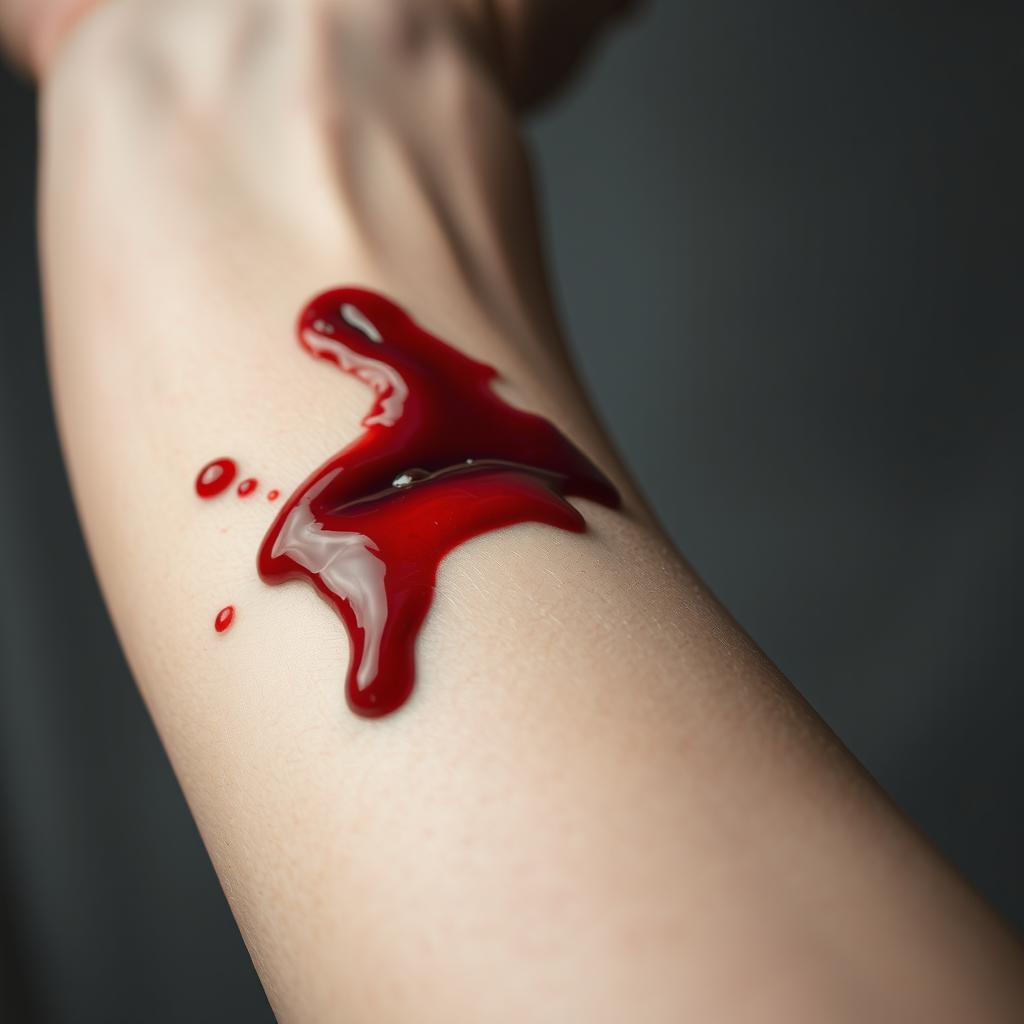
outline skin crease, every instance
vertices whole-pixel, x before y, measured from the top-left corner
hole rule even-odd
[[[696,580],[658,531],[589,411],[563,352],[535,228],[530,179],[512,108],[537,90],[515,76],[527,19],[497,36],[465,27],[465,7],[383,0],[113,0],[82,17],[58,49],[26,41],[17,3],[0,5],[17,52],[44,53],[42,235],[50,356],[62,436],[85,533],[118,631],[278,1017],[284,1022],[343,1022],[1018,1021],[1024,1001],[1020,948],[998,920],[890,806],[848,754]],[[434,606],[417,650],[420,684],[401,714],[369,724],[346,711],[341,684],[348,649],[334,616],[305,586],[262,587],[253,557],[273,512],[264,501],[200,502],[192,483],[206,461],[229,452],[284,493],[357,434],[370,399],[366,388],[302,355],[292,338],[294,316],[315,291],[346,282],[388,294],[428,328],[499,371],[508,400],[547,417],[614,478],[627,503],[624,514],[579,501],[589,532],[579,536],[528,525],[474,539],[443,562]],[[212,617],[229,603],[239,611],[228,634],[214,635]]]

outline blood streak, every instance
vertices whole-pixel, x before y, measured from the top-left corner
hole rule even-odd
[[[217,496],[229,487],[237,474],[237,466],[231,458],[221,458],[208,463],[199,473],[196,479],[195,486],[196,492],[201,498],[208,499]]]
[[[221,633],[225,632],[232,624],[234,619],[235,609],[230,605],[223,608],[217,615],[214,624],[216,632]]]
[[[349,633],[352,651],[346,686],[349,705],[356,713],[373,718],[398,709],[410,694],[415,679],[414,640],[431,606],[438,566],[448,551],[481,533],[530,520],[578,533],[586,529],[582,515],[565,498],[584,497],[615,509],[621,500],[611,482],[547,420],[509,406],[492,389],[497,371],[471,359],[417,325],[402,309],[377,293],[348,287],[319,295],[302,312],[297,329],[304,350],[365,382],[377,398],[362,424],[366,432],[316,470],[283,505],[261,546],[257,563],[262,580],[273,585],[299,577],[311,583],[337,611]]]

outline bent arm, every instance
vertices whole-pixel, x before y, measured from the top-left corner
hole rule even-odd
[[[276,1012],[283,1021],[1014,1020],[1023,1006],[1019,949],[997,920],[900,817],[813,714],[698,583],[652,523],[592,417],[563,353],[542,268],[526,162],[511,110],[469,43],[440,18],[409,23],[398,4],[361,0],[319,4],[281,0],[117,0],[86,18],[63,48],[44,86],[43,252],[52,371],[63,442],[86,535],[116,626]],[[418,651],[417,695],[399,714],[371,723],[350,714],[341,695],[349,650],[332,610],[303,585],[267,588],[256,577],[255,554],[274,514],[264,489],[290,494],[309,472],[355,437],[369,404],[365,386],[301,355],[292,337],[294,316],[313,292],[344,282],[380,290],[471,358],[498,368],[509,402],[548,418],[619,485],[624,511],[573,498],[589,524],[583,535],[527,524],[479,537],[446,557]],[[200,503],[191,487],[199,466],[228,453],[264,488],[251,499]],[[237,608],[232,629],[218,636],[212,618],[226,604]]]

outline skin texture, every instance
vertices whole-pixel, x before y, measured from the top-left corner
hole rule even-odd
[[[11,59],[25,70],[38,75],[43,75],[57,48],[76,22],[102,0],[5,0],[0,9],[0,38]]]
[[[466,30],[465,7],[380,0],[113,0],[81,19],[48,63],[43,98],[42,240],[51,365],[62,436],[85,532],[116,626],[276,1012],[283,1022],[852,1021],[1019,1021],[1024,973],[1016,940],[892,808],[852,759],[696,579],[659,532],[588,409],[563,352],[537,239],[529,174],[513,111],[531,92],[511,70],[516,37]],[[417,650],[421,684],[403,713],[369,724],[346,711],[341,688],[348,647],[333,615],[306,586],[263,587],[253,561],[273,511],[264,501],[199,503],[191,488],[198,467],[225,452],[284,493],[360,432],[366,389],[301,354],[292,337],[294,315],[315,291],[344,282],[392,295],[421,323],[500,372],[508,400],[549,418],[616,481],[627,503],[621,514],[579,500],[590,530],[581,536],[524,524],[459,547],[441,566],[438,594]],[[218,638],[212,616],[229,602],[238,609],[232,630]]]

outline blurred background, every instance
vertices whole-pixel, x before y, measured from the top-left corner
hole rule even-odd
[[[726,604],[908,814],[1014,924],[1024,925],[1024,769],[1020,578],[1024,569],[1024,360],[1021,265],[1024,164],[1020,139],[1024,10],[1018,3],[853,3],[666,0],[652,4],[600,53],[573,93],[532,125],[560,296],[579,362],[604,417],[679,546]],[[0,1021],[86,1024],[271,1021],[271,1014],[179,791],[121,657],[87,560],[61,465],[46,385],[34,248],[34,95],[0,71],[0,495],[0,536],[5,537],[0,586]]]

